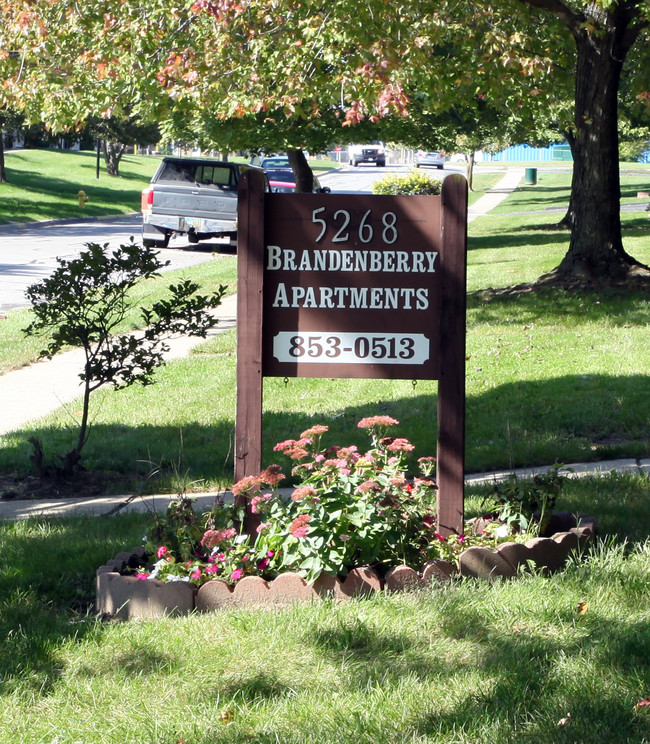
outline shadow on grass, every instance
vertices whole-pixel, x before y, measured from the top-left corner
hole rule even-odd
[[[650,457],[650,375],[567,375],[550,379],[506,382],[467,397],[466,472],[497,470],[510,467],[603,460],[618,457]],[[277,461],[290,472],[291,462],[272,450],[275,443],[300,436],[301,432],[319,422],[331,427],[323,441],[324,445],[357,446],[362,453],[371,444],[366,431],[358,429],[357,422],[367,415],[388,414],[400,422],[394,433],[408,437],[416,448],[408,466],[416,473],[416,458],[435,454],[437,437],[435,385],[431,383],[429,392],[390,398],[390,382],[378,381],[373,387],[374,401],[352,381],[323,381],[320,385],[276,385],[271,396],[276,410],[263,411],[263,466]],[[82,458],[88,470],[122,474],[134,492],[152,492],[165,477],[171,490],[202,482],[231,486],[233,469],[234,420],[215,411],[209,424],[154,426],[143,421],[139,426],[94,424]],[[35,428],[5,435],[0,453],[0,472],[31,472],[29,436],[41,439],[47,461],[71,449],[77,431],[57,428]],[[343,402],[338,409],[331,404],[320,414],[323,397]],[[146,394],[157,395],[154,386]],[[383,397],[381,383],[387,392]]]
[[[52,689],[64,668],[56,649],[71,639],[80,640],[90,634],[102,633],[102,628],[87,612],[94,600],[96,568],[125,547],[139,544],[148,518],[144,515],[124,515],[99,519],[35,519],[25,523],[0,523],[0,544],[2,548],[2,570],[0,574],[0,630],[3,640],[0,650],[0,689],[4,695],[18,689],[46,693]]]
[[[650,651],[650,636],[638,614],[629,623],[613,621],[607,609],[592,612],[578,629],[574,604],[567,616],[555,600],[534,608],[508,589],[499,588],[491,601],[492,587],[484,582],[469,582],[455,591],[436,590],[400,610],[420,614],[429,631],[396,633],[393,624],[377,621],[371,626],[363,620],[361,607],[333,613],[332,619],[307,632],[306,640],[343,672],[343,680],[352,689],[398,689],[402,679],[417,680],[425,695],[441,681],[448,695],[443,699],[433,693],[431,704],[408,716],[398,717],[394,729],[379,741],[409,741],[414,738],[462,741],[552,743],[581,741],[645,743],[645,727],[631,715],[635,695],[639,676],[650,682],[645,659]],[[570,599],[575,578],[532,579],[534,596],[544,597],[545,592]],[[626,579],[613,570],[600,578],[604,582],[618,578],[624,596]],[[575,720],[566,733],[557,723],[569,711]],[[341,723],[354,728],[354,718],[340,710]],[[576,661],[582,658],[584,679],[576,678]],[[399,599],[390,615],[399,627]],[[594,580],[587,594],[599,590]],[[615,677],[618,690],[610,682]]]
[[[534,322],[538,324],[548,323],[556,326],[561,318],[575,318],[579,323],[587,319],[593,323],[605,322],[609,325],[622,326],[647,326],[650,322],[650,297],[646,289],[623,288],[604,288],[591,290],[563,290],[556,288],[540,288],[532,291],[507,294],[494,294],[481,290],[469,294],[467,303],[468,324],[506,324],[524,325]]]

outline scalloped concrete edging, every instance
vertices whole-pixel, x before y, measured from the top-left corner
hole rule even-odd
[[[420,572],[406,565],[391,567],[383,580],[373,568],[356,567],[342,580],[323,574],[312,586],[296,573],[287,572],[270,581],[254,576],[243,577],[234,587],[219,579],[208,581],[199,588],[182,581],[166,583],[156,580],[141,580],[132,575],[121,574],[128,568],[135,569],[142,565],[147,556],[141,547],[119,553],[96,571],[96,610],[98,614],[127,620],[136,618],[149,619],[187,614],[193,611],[208,612],[230,607],[275,606],[295,602],[313,601],[323,597],[344,600],[381,591],[394,592],[430,587],[432,583],[446,582],[458,575],[482,579],[513,578],[521,570],[532,566],[550,573],[562,568],[571,554],[583,550],[595,537],[595,526],[592,521],[588,526],[576,527],[549,537],[534,538],[525,543],[504,542],[493,549],[482,547],[470,547],[459,556],[459,568],[444,560],[432,560],[426,563]]]

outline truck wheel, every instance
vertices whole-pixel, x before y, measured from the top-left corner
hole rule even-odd
[[[170,238],[170,233],[166,233],[163,240],[154,240],[147,238],[143,238],[143,243],[144,247],[149,248],[167,248],[169,244]]]
[[[377,167],[385,167],[386,163],[385,160],[378,160],[376,163]]]
[[[354,160],[353,159],[352,164],[354,167],[358,167],[359,163],[358,161]]]

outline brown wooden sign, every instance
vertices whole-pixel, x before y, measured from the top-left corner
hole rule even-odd
[[[465,290],[467,187],[465,179],[455,175],[445,178],[441,196],[392,196],[265,193],[263,179],[255,171],[243,174],[239,192],[237,402],[235,457],[235,480],[261,470],[262,381],[264,376],[357,377],[400,379],[438,379],[438,524],[442,533],[463,531],[464,462]]]
[[[440,214],[426,197],[354,196],[309,194],[287,200],[280,194],[271,194],[265,201],[264,312],[263,375],[268,376],[347,377],[437,379],[439,337],[437,320],[440,312],[440,276],[438,270],[440,251]]]

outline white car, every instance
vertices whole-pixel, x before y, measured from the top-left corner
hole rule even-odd
[[[445,155],[443,151],[428,151],[418,150],[416,154],[416,160],[415,165],[416,167],[427,166],[434,166],[440,169],[444,169]]]
[[[356,167],[361,163],[372,163],[379,167],[385,167],[386,163],[386,151],[383,143],[375,140],[373,143],[360,145],[358,144],[352,144],[348,146],[349,164]]]

